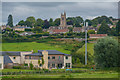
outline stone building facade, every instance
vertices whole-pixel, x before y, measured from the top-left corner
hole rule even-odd
[[[67,54],[65,54],[61,52],[54,50],[38,50],[38,53],[33,53],[33,51],[27,52],[23,52],[17,51],[19,52],[15,51],[17,52],[13,51],[8,51],[0,52],[1,56],[0,55],[1,59],[2,59],[0,65],[1,63],[1,69],[6,68],[12,68],[12,66],[18,65],[25,64],[29,67],[31,63],[32,63],[34,67],[38,68],[42,68],[46,69],[51,68],[63,68],[67,67],[68,68],[72,68],[72,59],[71,55]],[[40,63],[37,62],[40,61]],[[66,57],[68,58],[65,58]],[[43,60],[45,61],[42,61]]]

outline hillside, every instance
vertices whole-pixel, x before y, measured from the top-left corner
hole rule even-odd
[[[94,43],[88,43],[87,46],[87,51],[93,55],[94,51],[93,49],[94,47]],[[76,52],[78,53],[84,53],[85,51],[85,45]]]
[[[29,51],[34,50],[34,52],[37,52],[39,50],[57,50],[64,53],[69,54],[70,54],[70,51],[66,50],[63,50],[65,49],[61,46],[56,46],[45,43],[41,43],[31,42],[23,42],[19,43],[3,43],[2,46],[2,51]]]

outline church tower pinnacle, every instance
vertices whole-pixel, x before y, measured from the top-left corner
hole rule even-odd
[[[62,27],[66,27],[66,12],[64,10],[64,14],[61,13],[60,26]]]

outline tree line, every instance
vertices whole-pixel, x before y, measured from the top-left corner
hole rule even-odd
[[[60,24],[60,18],[56,18],[54,21],[53,18],[51,18],[48,20],[46,19],[44,20],[40,18],[36,19],[35,18],[34,16],[29,16],[31,17],[27,17],[26,20],[21,20],[15,25],[19,25],[24,26],[22,25],[26,26],[33,27],[39,26],[46,29],[47,28],[49,28],[51,26],[59,26]],[[90,26],[98,27],[97,26],[97,25],[102,23],[103,21],[104,20],[106,24],[113,24],[111,20],[111,19],[114,20],[116,20],[114,18],[105,16],[99,16],[91,20],[89,19],[84,20],[89,23],[87,24]],[[80,27],[83,26],[83,22],[84,22],[83,18],[79,16],[75,17],[69,17],[66,19],[67,25],[72,25],[76,27]],[[10,25],[8,26],[13,27],[13,19],[11,13],[8,17],[8,21],[7,25]]]

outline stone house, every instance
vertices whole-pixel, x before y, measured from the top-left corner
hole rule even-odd
[[[28,52],[12,51],[6,51],[0,52],[1,56],[0,57],[2,59],[0,63],[1,67],[1,69],[6,68],[11,68],[16,65],[18,65],[25,64],[29,66],[27,67],[31,66],[28,64],[32,63],[34,67],[39,68],[46,68],[44,69],[53,68],[63,68],[67,67],[68,68],[72,68],[72,59],[71,55],[67,54],[65,54],[61,52],[54,50],[38,50],[38,53],[33,53],[33,51]],[[42,60],[44,60],[44,64],[42,64]],[[40,63],[39,65],[38,61],[39,59]]]

